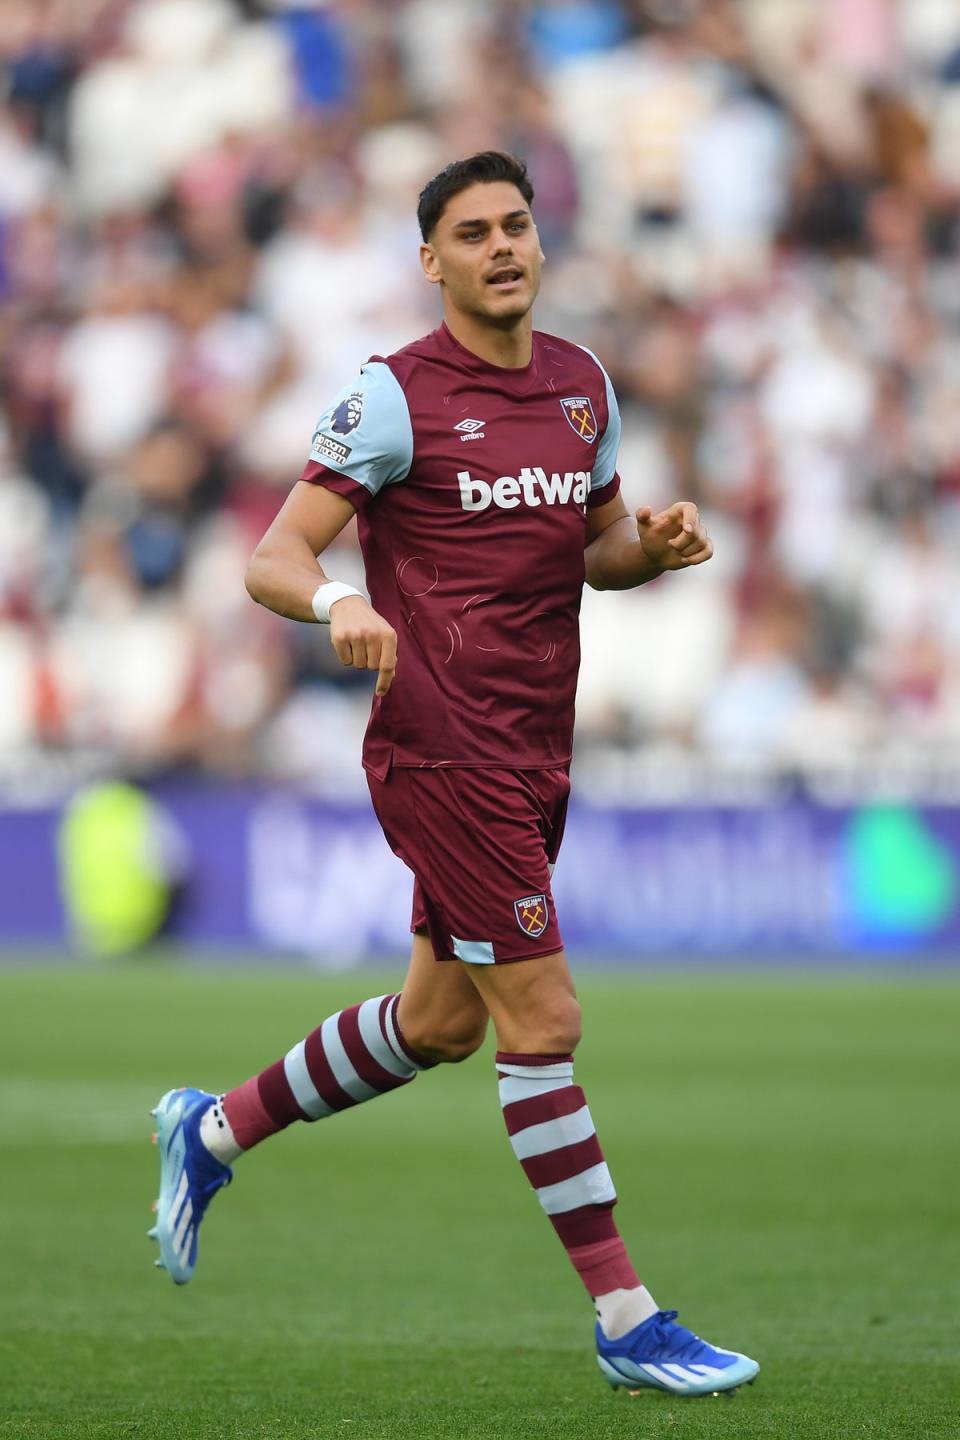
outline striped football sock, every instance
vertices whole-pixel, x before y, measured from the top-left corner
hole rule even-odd
[[[376,997],[332,1015],[274,1065],[225,1094],[220,1103],[235,1146],[234,1154],[245,1151],[297,1120],[319,1120],[405,1085],[434,1063],[416,1054],[406,1043],[400,1031],[397,1016],[399,994]],[[209,1146],[216,1153],[216,1140]]]
[[[610,1297],[617,1291],[642,1292],[638,1303],[621,1306],[621,1311],[639,1314],[649,1297],[636,1275],[611,1213],[617,1197],[582,1089],[573,1083],[573,1056],[497,1053],[500,1100],[511,1144],[571,1260],[591,1297]]]

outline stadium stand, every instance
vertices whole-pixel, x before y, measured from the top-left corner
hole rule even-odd
[[[615,378],[625,422],[620,466],[629,503],[695,498],[706,512],[718,555],[703,571],[635,593],[585,597],[578,756],[591,785],[629,792],[673,756],[699,777],[729,770],[813,779],[832,769],[949,769],[960,756],[960,313],[956,218],[960,186],[960,14],[937,0],[666,0],[472,5],[464,0],[355,0],[351,5],[248,0],[50,0],[5,8],[0,23],[0,275],[3,403],[0,450],[0,774],[182,768],[298,780],[330,795],[363,787],[357,759],[370,684],[340,667],[323,634],[256,610],[242,587],[245,559],[304,462],[314,422],[333,390],[373,352],[385,353],[435,324],[434,293],[419,281],[414,205],[419,186],[451,156],[495,145],[528,158],[548,263],[536,323],[596,349]],[[345,536],[332,573],[357,584],[361,572],[354,540]]]

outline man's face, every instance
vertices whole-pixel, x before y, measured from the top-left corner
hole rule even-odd
[[[428,242],[420,247],[421,260],[427,279],[444,286],[447,302],[461,312],[508,326],[529,311],[538,293],[543,256],[530,209],[517,188],[509,182],[476,183],[450,199]]]

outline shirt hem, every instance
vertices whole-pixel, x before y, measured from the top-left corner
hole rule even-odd
[[[544,770],[570,767],[573,752],[565,757],[557,758],[518,758],[513,755],[499,759],[462,760],[458,759],[447,760],[399,758],[394,754],[390,759],[388,768],[443,769],[524,770]],[[383,769],[382,761],[372,757],[362,759],[363,770],[375,774]]]

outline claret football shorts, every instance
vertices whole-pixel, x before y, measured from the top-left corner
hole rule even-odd
[[[390,847],[415,874],[411,930],[426,928],[438,960],[456,959],[478,964],[517,962],[562,949],[549,879],[562,841],[570,784],[567,766],[530,770],[440,767],[432,768],[391,767],[383,779],[366,771],[374,807]]]

